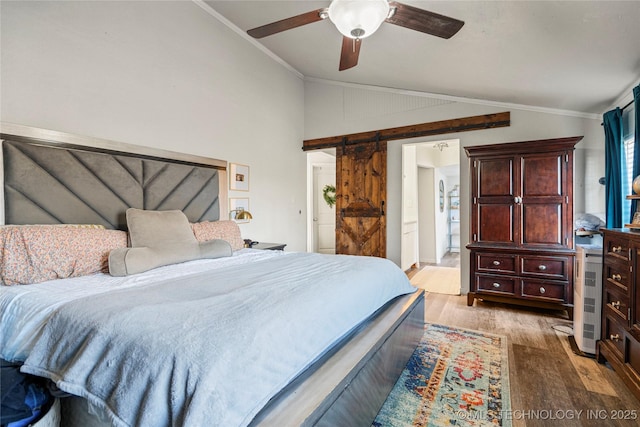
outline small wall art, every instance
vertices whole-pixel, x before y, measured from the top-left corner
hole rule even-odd
[[[230,163],[230,171],[229,175],[230,183],[230,190],[245,191],[249,191],[249,166],[235,163]]]

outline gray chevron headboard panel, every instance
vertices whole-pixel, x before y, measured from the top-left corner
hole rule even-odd
[[[151,157],[66,144],[49,144],[45,141],[2,135],[2,149],[4,169],[4,211],[6,224],[101,224],[108,228],[126,229],[125,211],[129,207],[153,210],[164,210],[177,209],[184,211],[191,222],[207,220],[218,220],[220,216],[220,167],[161,158]]]

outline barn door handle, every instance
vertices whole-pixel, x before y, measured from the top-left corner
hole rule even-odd
[[[384,216],[385,214],[384,210],[384,206],[385,202],[383,201],[381,201],[381,208],[380,212],[381,216]]]
[[[344,218],[345,213],[345,209],[343,207],[341,210],[340,216],[341,214],[341,218]]]

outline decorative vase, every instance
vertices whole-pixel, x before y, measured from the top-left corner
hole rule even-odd
[[[633,191],[636,195],[640,195],[640,175],[639,175],[633,180],[632,187]]]

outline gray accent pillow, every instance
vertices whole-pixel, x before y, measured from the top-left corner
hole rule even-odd
[[[126,212],[126,217],[131,247],[154,247],[187,243],[198,243],[192,230],[188,219],[182,211],[176,210],[158,211],[129,208]]]
[[[179,210],[163,211],[151,211],[129,208],[126,212],[127,223],[129,231],[130,247],[113,250],[109,254],[109,273],[114,276],[122,276],[139,273],[162,266],[198,259],[231,256],[233,252],[229,243],[223,240],[211,240],[199,243],[193,232],[190,224],[185,214]]]
[[[227,257],[233,254],[230,244],[223,240],[217,239],[198,243],[161,246],[153,247],[120,248],[113,250],[109,253],[109,273],[113,276],[124,276],[139,273],[163,266],[173,264],[189,261],[196,259]]]

